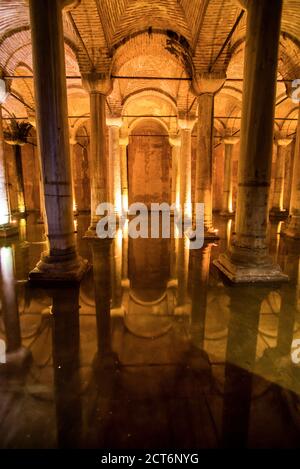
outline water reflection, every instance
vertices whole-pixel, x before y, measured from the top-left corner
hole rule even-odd
[[[207,244],[200,251],[190,251],[185,238],[132,240],[118,232],[114,241],[99,240],[88,243],[78,237],[85,229],[84,221],[79,217],[77,235],[80,249],[90,258],[93,268],[81,284],[65,285],[61,288],[39,290],[14,281],[25,277],[19,243],[0,249],[1,277],[1,339],[6,341],[7,351],[29,350],[33,357],[29,372],[22,380],[16,381],[18,393],[11,391],[6,376],[0,378],[0,398],[4,404],[0,409],[0,418],[11,431],[7,432],[0,426],[0,447],[37,447],[173,447],[182,448],[201,447],[298,446],[300,381],[299,368],[290,358],[294,339],[300,338],[299,327],[299,244],[277,237],[278,228],[270,227],[272,253],[290,277],[290,282],[277,289],[258,287],[230,287],[224,285],[211,261],[226,244],[232,226],[225,222],[220,227],[221,240],[218,246]],[[43,245],[29,243],[25,265],[33,263]],[[30,223],[28,230],[38,244],[39,239]]]

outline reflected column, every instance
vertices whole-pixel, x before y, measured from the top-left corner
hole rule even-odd
[[[54,378],[57,428],[57,443],[59,448],[77,448],[81,446],[82,436],[82,409],[81,394],[80,371],[80,340],[79,317],[79,283],[74,283],[59,289],[53,290],[52,295],[53,300],[52,309],[53,320],[52,325],[52,347]]]
[[[250,417],[252,389],[252,378],[255,364],[258,330],[261,302],[266,296],[268,292],[263,289],[254,291],[251,287],[237,287],[235,288],[228,288],[228,293],[230,297],[230,317],[228,331],[225,370],[225,378],[223,408],[222,423],[222,445],[225,447],[245,448],[247,446]]]

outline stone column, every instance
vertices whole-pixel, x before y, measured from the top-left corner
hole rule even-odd
[[[180,136],[169,136],[169,143],[172,148],[172,177],[171,200],[171,204],[178,208],[180,204],[180,173],[179,169],[180,165],[181,141]]]
[[[233,146],[239,141],[239,137],[228,136],[223,139],[225,148],[224,169],[224,181],[223,190],[222,207],[221,216],[233,216],[232,201],[232,154]]]
[[[2,120],[2,112],[1,105],[5,101],[7,94],[4,80],[0,79],[0,237],[7,237],[12,236],[18,234],[18,227],[11,223],[11,217],[9,201],[7,186],[7,180],[5,160],[4,149],[3,127]]]
[[[127,155],[127,149],[129,141],[128,136],[122,136],[122,133],[119,140],[120,149],[121,171],[121,187],[122,207],[122,211],[124,215],[127,215],[128,211],[128,178]]]
[[[223,73],[219,74],[213,73],[204,73],[194,77],[193,84],[194,91],[198,96],[198,113],[197,136],[196,178],[195,189],[195,203],[204,203],[204,233],[205,239],[214,239],[218,238],[212,222],[212,184],[213,162],[213,146],[214,116],[214,96],[222,87],[226,78]]]
[[[288,213],[290,208],[291,194],[292,179],[293,171],[295,147],[295,138],[293,138],[293,139],[287,150],[286,154],[285,169],[284,191],[284,200],[283,205],[285,209]]]
[[[107,125],[109,129],[109,179],[111,186],[111,202],[114,207],[114,213],[119,217],[121,216],[122,212],[121,180],[121,169],[120,146],[119,140],[120,138],[120,129],[122,125],[122,119],[119,117],[110,117],[106,119]]]
[[[271,3],[267,0],[255,0],[245,2],[248,8],[245,56],[240,154],[239,163],[238,192],[235,229],[236,233],[232,241],[229,252],[222,254],[215,263],[220,270],[233,282],[262,282],[287,280],[287,276],[283,275],[279,266],[273,264],[268,254],[267,235],[268,213],[268,201],[271,177],[274,116],[276,90],[277,66],[282,0],[275,0]],[[266,82],[269,86],[266,93]]]
[[[277,148],[275,173],[274,186],[274,190],[272,200],[272,205],[270,211],[270,217],[278,219],[281,219],[286,217],[288,213],[283,207],[284,186],[285,166],[285,147],[291,143],[292,139],[288,138],[278,138],[276,140]]]
[[[42,281],[80,280],[88,264],[78,256],[75,243],[71,180],[70,157],[67,111],[67,103],[65,71],[64,42],[62,19],[62,9],[68,2],[60,0],[30,0],[30,15],[33,56],[33,64],[36,106],[37,131],[41,156],[42,177],[45,194],[45,206],[47,218],[47,234],[49,241],[49,251],[42,254],[41,260],[30,274],[30,279]]]
[[[294,160],[292,182],[291,194],[290,211],[290,215],[286,225],[283,229],[283,233],[287,236],[291,238],[298,239],[300,238],[300,108],[299,106],[298,116],[298,120],[296,138]]]
[[[90,174],[91,196],[91,224],[86,234],[87,237],[96,237],[96,226],[101,216],[96,214],[97,206],[101,203],[105,203],[109,202],[108,197],[108,170],[107,161],[106,138],[106,113],[105,109],[106,95],[110,93],[112,86],[111,81],[100,73],[94,72],[82,75],[83,86],[89,91],[90,100]]]
[[[74,161],[75,150],[75,146],[77,143],[76,139],[72,136],[70,139],[70,158],[71,178],[72,193],[73,207],[73,213],[74,215],[78,214],[77,209],[76,197],[75,190],[75,181],[74,164],[73,159]]]
[[[180,182],[180,196],[179,200],[181,209],[183,214],[190,217],[192,216],[191,193],[191,135],[194,124],[194,120],[180,119],[178,121],[178,125],[180,129],[181,145],[180,160],[179,164]]]

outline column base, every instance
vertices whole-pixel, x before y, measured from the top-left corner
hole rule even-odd
[[[227,210],[225,211],[222,210],[219,214],[221,216],[226,218],[230,218],[235,216],[235,212],[231,211],[233,212]]]
[[[283,273],[278,265],[267,262],[265,264],[257,265],[253,265],[245,263],[244,265],[234,263],[226,253],[219,255],[219,259],[213,261],[214,265],[228,278],[230,282],[235,284],[238,283],[250,284],[255,283],[278,283],[287,282],[289,279],[287,275]]]
[[[272,219],[280,220],[285,219],[288,217],[288,211],[286,210],[282,210],[274,208],[272,208],[269,213],[269,218]]]
[[[295,216],[291,216],[283,226],[281,231],[283,235],[293,239],[300,239],[300,215],[299,217]]]
[[[29,280],[32,282],[40,283],[73,282],[79,282],[88,269],[89,267],[88,261],[78,256],[74,258],[64,260],[60,259],[60,256],[50,256],[46,254],[42,254],[42,256],[36,267],[29,273]]]
[[[18,226],[10,223],[3,225],[0,226],[0,238],[5,238],[13,236],[17,236],[19,232]]]
[[[20,348],[12,352],[7,352],[5,356],[5,363],[0,363],[0,375],[2,371],[3,373],[12,372],[22,371],[30,365],[32,358],[31,351],[22,346]]]

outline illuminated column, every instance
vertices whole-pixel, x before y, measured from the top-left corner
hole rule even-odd
[[[68,130],[64,40],[62,18],[62,7],[69,3],[65,0],[30,0],[30,13],[31,31],[36,108],[36,116],[42,171],[43,184],[45,193],[45,206],[47,218],[47,234],[49,241],[49,252],[45,252],[36,267],[30,274],[30,278],[39,281],[49,281],[80,280],[86,269],[88,263],[79,257],[75,244],[70,159],[69,137]]]
[[[76,139],[72,136],[70,139],[70,157],[71,177],[72,193],[73,207],[73,211],[74,215],[78,213],[77,211],[77,207],[75,189],[75,181],[74,164],[75,150],[75,146],[77,143]]]
[[[106,99],[106,95],[110,93],[112,89],[112,85],[111,81],[100,73],[92,72],[94,73],[84,74],[82,76],[83,85],[89,93],[90,99],[90,171],[91,197],[91,224],[86,234],[87,237],[96,237],[96,227],[97,223],[101,217],[96,212],[97,206],[101,203],[105,203],[109,202],[108,197],[108,171],[107,160],[106,137],[106,112],[105,107]]]
[[[0,79],[0,237],[7,237],[15,235],[18,233],[18,228],[11,223],[11,217],[7,187],[6,172],[4,149],[3,129],[2,122],[2,112],[1,105],[5,100],[7,94],[6,93],[5,84],[4,80]]]
[[[287,276],[283,275],[279,266],[274,264],[268,253],[267,233],[268,217],[268,204],[271,176],[275,100],[276,92],[277,66],[282,0],[275,0],[271,3],[267,0],[254,0],[245,2],[248,7],[243,90],[243,104],[242,111],[238,187],[235,232],[229,251],[221,255],[215,263],[220,270],[233,282],[270,282],[287,280]],[[264,84],[268,82],[268,93]]]
[[[122,119],[115,117],[110,117],[106,119],[107,125],[109,129],[109,170],[111,189],[112,199],[111,201],[114,207],[114,212],[117,216],[121,216],[122,208],[121,185],[121,169],[120,146],[120,129],[122,125]]]
[[[216,232],[213,227],[212,218],[212,182],[213,160],[213,142],[214,120],[214,96],[223,86],[225,79],[224,74],[208,73],[196,75],[193,82],[193,88],[198,96],[198,112],[197,135],[196,179],[195,188],[195,203],[204,203],[204,235],[206,239],[217,239]]]
[[[239,141],[239,137],[228,136],[223,139],[225,148],[224,171],[224,184],[223,189],[222,208],[221,215],[226,216],[230,216],[233,214],[232,203],[232,154],[233,146]]]
[[[174,204],[177,208],[180,204],[180,179],[179,170],[180,160],[181,144],[181,140],[180,136],[173,136],[175,137],[169,136],[169,143],[172,148],[172,179],[171,200],[171,204]]]
[[[292,179],[293,171],[294,160],[295,148],[295,139],[294,137],[290,145],[288,146],[286,154],[285,170],[284,191],[284,201],[283,205],[285,210],[289,213],[290,208],[291,194]]]
[[[270,212],[270,217],[275,218],[285,218],[287,215],[287,211],[283,207],[284,188],[285,166],[285,147],[291,143],[292,139],[288,138],[276,138],[277,150],[275,168],[274,193],[273,191],[272,206]]]
[[[191,135],[194,124],[194,120],[180,119],[178,121],[178,125],[180,129],[181,145],[180,159],[179,163],[180,181],[180,196],[179,200],[181,209],[184,214],[190,217],[192,216],[191,195]]]
[[[0,367],[5,365],[9,368],[19,367],[25,364],[31,356],[30,352],[26,348],[22,347],[20,324],[16,286],[16,282],[14,273],[13,256],[12,246],[2,246],[0,249],[0,269],[1,291],[1,310],[4,324],[6,348],[4,361],[1,356]]]
[[[128,209],[128,178],[127,155],[127,149],[129,141],[128,136],[122,136],[122,133],[121,136],[119,140],[120,149],[121,169],[121,188],[122,204],[122,208],[123,214],[127,215]]]
[[[291,238],[298,239],[300,238],[300,182],[300,108],[299,106],[298,116],[298,120],[296,138],[294,160],[292,182],[291,194],[290,211],[290,215],[286,225],[283,229],[283,233],[287,236]]]

